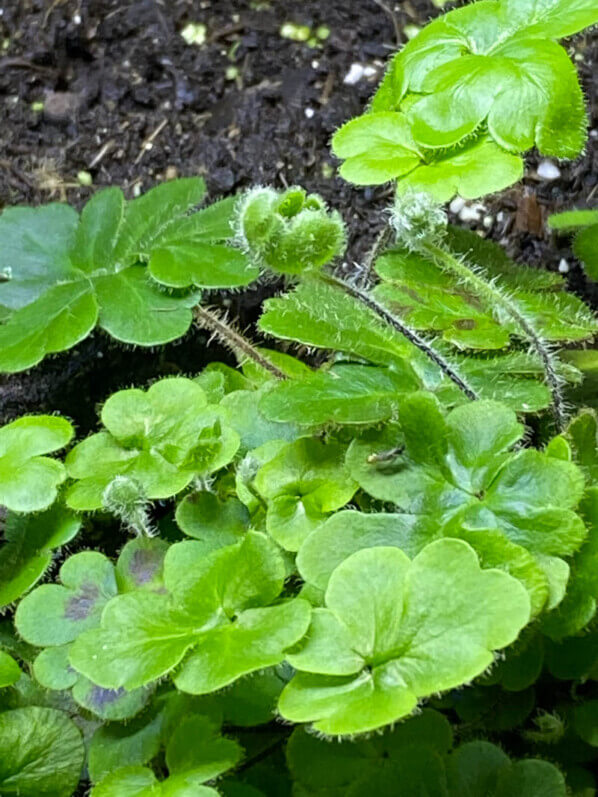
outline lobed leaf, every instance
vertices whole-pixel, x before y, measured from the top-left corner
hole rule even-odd
[[[315,729],[330,735],[361,733],[382,727],[412,713],[420,698],[463,684],[482,672],[493,659],[492,651],[510,644],[529,619],[530,605],[527,593],[519,583],[501,571],[480,569],[476,555],[468,545],[458,540],[441,540],[427,546],[412,562],[398,549],[385,547],[359,551],[337,566],[326,589],[326,609],[316,609],[307,641],[288,659],[298,671],[282,694],[279,705],[282,716],[296,722],[313,722]]]
[[[302,438],[283,447],[278,454],[258,470],[254,483],[258,492],[267,501],[266,527],[271,536],[286,550],[296,551],[309,533],[326,518],[327,514],[345,505],[354,495],[357,485],[350,477],[343,464],[345,448],[334,441],[326,444],[310,438]]]
[[[231,234],[232,200],[226,200],[196,213],[190,213],[205,196],[205,184],[201,178],[186,178],[162,184],[128,203],[118,187],[98,191],[86,205],[79,220],[71,207],[53,204],[40,208],[11,208],[0,216],[0,238],[5,254],[0,261],[0,269],[8,279],[0,285],[0,304],[9,311],[0,328],[0,369],[11,372],[23,370],[36,364],[46,355],[70,348],[88,335],[97,324],[121,342],[150,346],[164,344],[185,334],[193,319],[190,309],[197,301],[197,294],[184,290],[165,292],[159,283],[178,290],[201,284],[211,288],[248,285],[259,274],[240,251],[225,245]]]
[[[296,599],[270,606],[282,589],[285,573],[284,565],[276,548],[265,536],[249,531],[241,543],[207,553],[202,543],[189,541],[171,546],[165,561],[165,584],[169,594],[134,591],[117,597],[108,603],[102,615],[102,627],[81,635],[70,650],[71,664],[95,683],[109,689],[136,689],[175,669],[188,651],[192,651],[175,675],[175,682],[180,690],[196,694],[204,694],[226,686],[243,675],[281,662],[286,649],[303,636],[309,622],[309,606],[304,600]]]
[[[62,463],[45,455],[64,447],[70,442],[74,432],[72,425],[60,417],[39,415],[22,417],[0,428],[0,504],[15,512],[30,512],[45,509],[53,503],[57,495],[58,487],[66,478],[66,472]]]
[[[230,462],[238,448],[239,440],[235,432],[220,420],[219,414],[207,407],[207,399],[201,387],[190,379],[173,378],[154,383],[147,392],[137,389],[119,391],[111,396],[102,408],[102,419],[106,430],[93,435],[77,445],[66,459],[67,472],[76,482],[66,492],[66,503],[74,509],[92,510],[103,508],[105,490],[115,477],[125,476],[138,483],[144,495],[149,499],[167,498],[183,490],[197,473],[205,474],[217,470]]]

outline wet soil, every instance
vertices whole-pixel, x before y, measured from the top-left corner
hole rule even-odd
[[[439,10],[429,0],[361,0],[270,0],[0,0],[0,206],[66,200],[80,207],[97,187],[120,184],[130,198],[168,177],[204,174],[213,198],[258,183],[284,186],[299,183],[321,194],[343,212],[351,231],[350,259],[359,260],[377,234],[390,193],[387,187],[357,190],[338,179],[328,144],[333,131],[346,119],[359,113],[369,98],[390,53],[404,40],[404,25],[422,25]],[[116,389],[170,373],[197,371],[206,361],[227,355],[216,348],[206,349],[205,334],[193,330],[184,340],[155,352],[118,346],[99,332],[72,351],[48,360],[31,372],[0,380],[0,421],[24,412],[57,410],[74,417],[83,432],[95,425],[95,405]],[[561,176],[549,182],[536,177],[537,160],[531,158],[524,183],[486,203],[473,224],[504,243],[512,254],[526,262],[556,269],[563,257],[569,261],[571,288],[595,301],[565,242],[552,240],[542,222],[555,209],[598,203],[598,147],[594,136],[585,155],[573,164],[560,164]],[[598,34],[577,38],[570,48],[578,61],[592,117],[592,130],[598,130]],[[331,35],[315,47],[281,37],[280,26],[289,21],[315,28],[326,25]],[[253,319],[263,294],[259,291],[232,298],[232,308],[246,324]],[[200,46],[187,44],[180,33],[189,22],[205,24],[206,42]],[[354,63],[373,68],[356,83],[344,82]],[[80,185],[79,172],[89,173],[93,186]]]

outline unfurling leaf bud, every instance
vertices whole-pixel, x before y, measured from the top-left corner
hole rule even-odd
[[[144,493],[142,486],[134,479],[124,476],[116,476],[106,487],[102,496],[103,507],[109,512],[119,518],[125,526],[139,536],[153,536],[148,510],[149,502]]]
[[[239,242],[260,266],[285,274],[297,274],[307,270],[320,268],[344,252],[346,240],[344,223],[339,213],[335,211],[329,212],[322,198],[315,194],[307,195],[303,188],[293,187],[281,193],[269,188],[258,188],[248,192],[240,202],[237,211],[236,229]]]
[[[396,239],[398,244],[412,250],[418,250],[423,244],[437,244],[444,238],[447,226],[447,216],[442,208],[431,195],[421,192],[407,192],[401,195],[397,194],[391,217],[391,223],[396,233]]]

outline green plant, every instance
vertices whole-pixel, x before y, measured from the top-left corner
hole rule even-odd
[[[192,212],[205,196],[205,184],[199,177],[167,182],[128,203],[118,187],[97,192],[80,215],[67,205],[53,204],[38,208],[9,208],[0,215],[0,270],[5,278],[0,284],[0,303],[3,307],[4,324],[0,328],[0,371],[20,371],[38,363],[46,355],[68,349],[89,335],[96,325],[121,342],[146,346],[162,344],[183,336],[192,322],[191,309],[200,297],[191,287],[219,288],[245,286],[258,275],[242,254],[224,243],[230,238],[233,203],[228,199],[197,212]]]
[[[535,146],[546,155],[570,158],[580,154],[587,138],[587,122],[583,95],[575,69],[563,47],[556,42],[598,22],[598,12],[593,0],[485,0],[451,11],[428,25],[395,56],[367,114],[347,123],[334,137],[333,148],[337,156],[345,161],[340,173],[347,179],[362,186],[398,179],[398,190],[426,191],[442,202],[457,194],[472,199],[501,189],[520,179],[524,171],[520,155]]]
[[[222,795],[226,797],[412,795],[448,797],[589,797],[596,789],[593,770],[598,759],[598,419],[588,400],[586,352],[566,348],[591,341],[598,328],[593,311],[565,290],[561,276],[516,264],[495,244],[448,225],[437,198],[495,190],[521,173],[521,153],[536,143],[550,153],[572,156],[583,143],[583,103],[571,65],[556,40],[598,20],[590,2],[481,0],[435,21],[396,57],[369,113],[339,131],[334,145],[347,153],[345,175],[398,177],[398,201],[363,270],[335,269],[348,244],[341,216],[302,188],[256,188],[196,211],[205,191],[201,179],[174,180],[127,204],[118,188],[98,191],[79,216],[65,205],[7,209],[0,218],[1,370],[17,371],[76,343],[97,324],[123,342],[153,345],[185,334],[193,319],[228,348],[238,367],[212,361],[199,374],[179,375],[113,393],[99,409],[101,428],[73,444],[74,424],[57,416],[26,416],[0,427],[0,502],[6,514],[0,565],[0,751],[0,794],[65,797],[90,786],[93,797]],[[201,304],[198,289],[238,289],[274,278],[282,293],[266,299],[256,332],[287,344],[285,352],[255,343],[218,309]],[[395,143],[379,148],[379,130]]]

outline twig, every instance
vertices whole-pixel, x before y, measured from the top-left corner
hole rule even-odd
[[[139,163],[146,151],[150,149],[152,144],[155,139],[160,133],[168,123],[168,119],[165,117],[149,136],[145,139],[137,156],[134,162],[135,164]]]
[[[383,0],[373,0],[374,3],[387,13],[391,20],[393,25],[396,41],[399,46],[402,44],[403,40],[402,32],[396,15],[392,8],[387,5]]]

